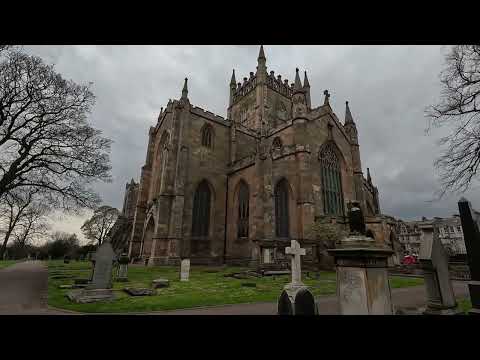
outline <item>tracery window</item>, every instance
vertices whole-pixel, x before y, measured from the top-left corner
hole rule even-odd
[[[213,148],[213,130],[211,126],[210,125],[206,125],[202,130],[202,142],[201,140],[202,146],[209,148]]]
[[[281,179],[277,184],[275,188],[275,205],[276,227],[276,237],[288,238],[290,236],[289,231],[289,198],[288,183],[286,179]]]
[[[242,181],[239,188],[238,195],[238,238],[243,238],[248,237],[249,225],[249,191],[248,187],[246,183]]]
[[[282,147],[282,142],[280,138],[279,137],[275,137],[272,143],[272,148],[274,149],[278,149]]]
[[[211,191],[208,184],[204,179],[198,186],[194,196],[193,212],[192,217],[192,237],[207,237],[209,234],[210,208],[211,204]]]
[[[332,145],[328,144],[321,152],[319,157],[320,161],[322,188],[324,211],[326,215],[344,215],[344,208],[343,193],[341,183],[341,169],[339,160]]]

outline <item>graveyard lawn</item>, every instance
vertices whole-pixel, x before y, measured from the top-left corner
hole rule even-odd
[[[48,303],[52,307],[88,313],[126,313],[158,311],[241,303],[276,302],[285,284],[290,281],[290,277],[286,275],[271,277],[239,279],[223,276],[227,274],[246,270],[245,268],[225,267],[210,267],[192,266],[190,272],[190,280],[186,282],[180,282],[180,267],[157,267],[129,266],[128,273],[128,282],[114,282],[114,288],[117,297],[114,301],[85,304],[71,303],[65,295],[72,290],[59,288],[60,285],[72,285],[75,278],[89,278],[91,274],[91,266],[89,262],[79,262],[73,261],[66,265],[61,261],[51,261],[47,263],[49,268]],[[309,286],[315,297],[321,296],[332,295],[336,294],[336,272],[321,272],[318,280],[314,278],[314,273],[309,277],[303,274],[303,282]],[[169,279],[170,287],[157,289],[157,296],[131,297],[121,290],[126,287],[143,288],[151,288],[152,280],[161,278]],[[390,282],[392,288],[422,285],[424,279],[392,276]],[[243,283],[255,283],[257,287],[242,286]]]
[[[468,313],[472,308],[472,304],[469,298],[465,298],[458,301],[458,305],[461,310],[465,313],[468,314]]]
[[[0,269],[2,269],[10,266],[16,263],[18,261],[16,260],[1,260],[0,263]]]

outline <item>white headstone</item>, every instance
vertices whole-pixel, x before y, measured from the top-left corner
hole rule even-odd
[[[189,281],[190,263],[190,259],[184,259],[181,261],[180,280],[181,281]]]
[[[299,243],[295,240],[291,240],[291,246],[285,249],[285,254],[292,255],[291,262],[291,266],[292,280],[291,285],[303,285],[301,278],[301,256],[305,255],[306,253],[305,249],[301,248]]]
[[[270,249],[266,248],[264,248],[263,251],[263,263],[267,264],[271,263],[271,253]]]

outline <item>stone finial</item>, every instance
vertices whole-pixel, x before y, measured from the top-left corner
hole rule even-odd
[[[237,89],[240,89],[242,85],[240,82],[237,84]]]
[[[188,88],[187,81],[188,83],[188,78],[185,78],[184,83],[184,85],[182,91],[182,99],[188,99]]]
[[[294,92],[301,91],[303,87],[300,78],[299,74],[299,70],[300,69],[296,68],[296,73],[294,87]]]
[[[275,78],[274,74],[275,72],[274,71],[270,71],[270,76],[273,78]]]
[[[263,45],[261,45],[258,57],[258,60],[266,60],[266,57],[265,57]]]
[[[287,79],[284,80],[284,85],[288,87],[289,86],[288,82],[290,81]]]
[[[330,95],[328,90],[325,90],[324,93],[325,98],[324,101],[324,105],[329,104],[329,99],[331,95]]]
[[[248,80],[248,78],[246,77],[243,78],[244,83],[246,83]]]
[[[308,80],[307,73],[308,72],[304,71],[304,88],[310,88],[310,85]]]
[[[352,123],[354,123],[353,118],[351,112],[349,108],[349,103],[350,102],[346,101],[346,105],[345,120],[345,124]]]
[[[372,184],[371,183],[372,181],[370,173],[369,168],[367,168],[367,179],[368,183]]]
[[[250,72],[250,78],[251,80],[254,76],[254,72]]]

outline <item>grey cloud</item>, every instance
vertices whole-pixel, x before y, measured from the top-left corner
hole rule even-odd
[[[427,124],[424,114],[425,107],[437,101],[440,93],[439,74],[444,64],[442,48],[438,46],[274,46],[264,45],[269,69],[293,82],[296,67],[308,71],[313,106],[323,104],[323,90],[328,89],[332,95],[331,104],[338,117],[343,120],[347,99],[359,130],[363,169],[370,168],[374,182],[379,187],[381,206],[384,213],[403,218],[413,218],[449,215],[457,211],[456,205],[457,195],[429,203],[438,185],[432,164],[439,152],[436,142],[446,130],[435,130],[427,136],[425,132]],[[165,106],[169,99],[180,97],[184,77],[189,77],[189,97],[192,103],[225,117],[228,103],[228,87],[233,67],[238,81],[256,69],[259,45],[242,46],[25,46],[26,50],[42,57],[66,77],[78,82],[92,82],[97,102],[91,118],[93,124],[114,140],[111,156],[114,182],[110,184],[98,184],[96,188],[106,203],[121,208],[125,183],[133,177],[138,180],[140,168],[144,162],[148,128],[155,124],[160,108]],[[479,190],[473,189],[465,195],[475,203],[480,203]]]

